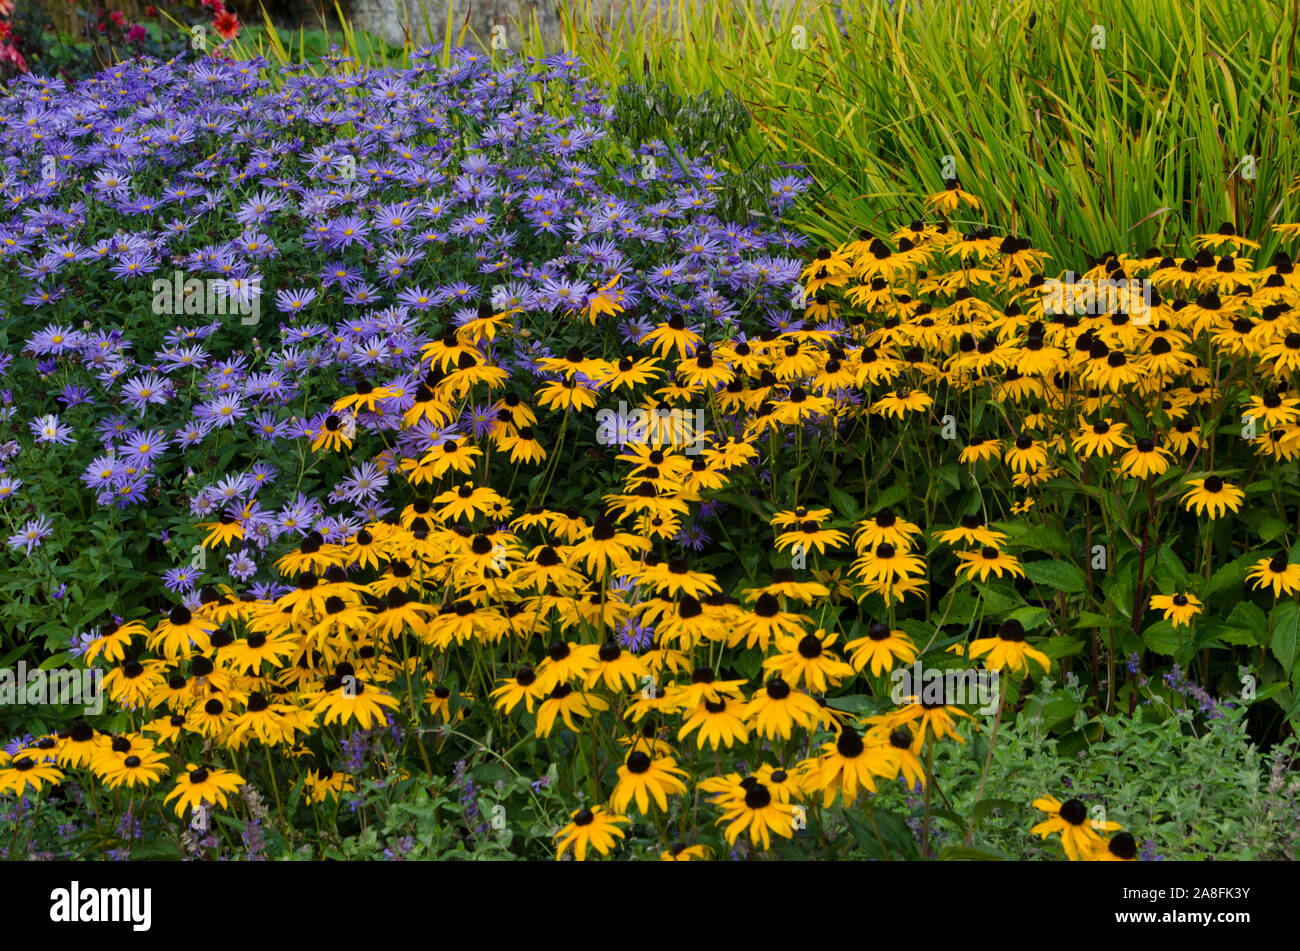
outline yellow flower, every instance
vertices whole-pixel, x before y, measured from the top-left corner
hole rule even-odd
[[[661,811],[666,812],[668,808],[667,795],[684,795],[688,789],[679,777],[687,776],[684,770],[679,769],[671,756],[653,759],[643,751],[634,749],[617,771],[618,781],[610,797],[610,807],[621,813],[634,801],[642,815],[648,815],[651,797]]]
[[[971,643],[968,654],[973,659],[988,654],[985,666],[990,670],[999,670],[1006,667],[1016,672],[1029,670],[1028,660],[1033,660],[1046,672],[1050,670],[1050,660],[1044,653],[1026,644],[1024,626],[1016,619],[1008,619],[999,626],[996,637],[978,639]]]
[[[1067,856],[1072,861],[1090,857],[1101,840],[1098,831],[1119,831],[1120,824],[1098,820],[1089,821],[1086,806],[1077,798],[1063,803],[1051,796],[1045,796],[1032,802],[1035,808],[1050,814],[1050,818],[1035,825],[1030,831],[1044,839],[1054,833],[1060,833],[1062,845]]]
[[[1170,620],[1174,627],[1191,625],[1191,620],[1202,611],[1203,606],[1196,596],[1189,593],[1178,593],[1173,595],[1156,595],[1151,598],[1150,605],[1151,609],[1163,611],[1165,619]]]
[[[1225,482],[1217,475],[1212,475],[1202,479],[1188,480],[1185,484],[1192,487],[1182,498],[1186,504],[1187,509],[1199,515],[1208,513],[1210,519],[1216,519],[1220,513],[1237,512],[1244,498],[1244,491],[1232,484]]]
[[[560,859],[572,845],[574,858],[579,862],[586,859],[589,848],[593,848],[602,855],[608,855],[616,845],[616,839],[625,838],[625,832],[617,826],[628,824],[628,818],[612,813],[602,806],[597,806],[593,809],[584,808],[571,812],[571,821],[556,833],[556,860]]]
[[[1254,581],[1253,587],[1257,589],[1272,586],[1276,598],[1284,594],[1291,595],[1300,590],[1300,564],[1289,564],[1286,553],[1280,553],[1269,559],[1259,559],[1247,572],[1247,578]]]
[[[176,787],[164,797],[164,803],[176,799],[175,811],[178,816],[183,816],[187,807],[197,809],[205,803],[224,808],[228,802],[228,795],[244,784],[245,780],[233,771],[196,765],[190,762],[186,767],[186,772],[179,780]]]

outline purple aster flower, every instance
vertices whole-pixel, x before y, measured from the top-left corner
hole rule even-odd
[[[174,391],[172,382],[155,374],[147,373],[126,382],[122,388],[125,401],[132,404],[142,415],[150,404],[165,404]]]
[[[234,552],[227,555],[230,577],[240,581],[248,581],[257,571],[257,563],[246,548],[238,552]]]
[[[119,450],[125,463],[131,466],[142,467],[153,463],[169,444],[167,437],[162,432],[137,430],[131,432],[125,439]]]
[[[64,405],[65,409],[92,402],[90,392],[85,387],[75,384],[67,384],[60,392],[56,398]]]
[[[105,493],[96,499],[101,504],[106,504],[110,501],[114,502],[118,507],[124,509],[133,504],[138,504],[145,501],[148,482],[147,476],[141,474],[128,477],[120,481],[112,495]]]
[[[307,289],[278,291],[275,300],[277,310],[283,313],[297,313],[302,311],[312,303],[317,296],[316,290],[311,288]]]
[[[55,414],[48,414],[37,418],[30,423],[29,427],[38,444],[43,443],[51,443],[59,445],[68,445],[75,441],[71,438],[72,428],[62,423]]]
[[[79,349],[84,341],[84,334],[67,327],[49,325],[31,338],[24,349],[36,356],[60,356]]]
[[[697,552],[703,551],[713,540],[701,527],[693,523],[689,526],[684,526],[673,539],[683,546]]]
[[[8,476],[0,476],[0,502],[6,501],[15,495],[24,483],[16,477]]]
[[[162,579],[164,584],[171,592],[179,594],[188,594],[197,586],[201,576],[197,570],[187,564],[164,572]]]
[[[35,519],[28,520],[20,530],[9,537],[7,543],[9,548],[13,550],[24,548],[25,554],[30,555],[33,548],[40,546],[42,542],[52,534],[52,529],[48,516],[42,515]]]
[[[199,421],[207,423],[216,428],[224,428],[232,425],[238,420],[247,415],[247,410],[238,395],[227,393],[214,400],[206,402],[195,408],[194,415]]]
[[[621,645],[634,652],[639,652],[648,648],[653,644],[655,631],[653,627],[631,618],[625,618],[618,626],[617,631],[618,639]]]
[[[196,421],[184,425],[176,430],[174,434],[179,444],[186,449],[199,445],[211,431],[212,426],[206,422]]]
[[[98,456],[87,466],[80,477],[82,482],[89,488],[101,491],[111,491],[125,475],[124,468],[119,460],[112,454]]]

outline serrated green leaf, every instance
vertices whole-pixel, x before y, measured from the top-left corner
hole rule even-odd
[[[1272,620],[1272,632],[1269,644],[1271,652],[1289,679],[1295,665],[1297,645],[1300,640],[1300,606],[1293,602],[1281,602],[1274,608]]]
[[[1061,560],[1041,560],[1023,564],[1028,578],[1037,584],[1046,586],[1056,591],[1063,591],[1067,593],[1076,593],[1084,590],[1086,586],[1086,578],[1083,572],[1071,563]]]

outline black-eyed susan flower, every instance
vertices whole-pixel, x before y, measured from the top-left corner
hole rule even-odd
[[[716,751],[724,745],[729,749],[737,742],[744,744],[749,738],[749,732],[744,721],[745,703],[743,699],[722,694],[717,700],[706,699],[694,708],[687,710],[685,722],[678,732],[677,738],[680,742],[697,729],[697,747],[703,749],[706,743]]]
[[[904,631],[892,629],[886,623],[874,622],[868,626],[867,635],[846,643],[845,650],[849,652],[849,662],[855,670],[860,672],[869,667],[872,676],[878,676],[892,669],[897,660],[909,665],[917,658],[917,649],[909,636]]]
[[[927,211],[937,210],[945,214],[950,214],[958,210],[961,205],[966,205],[977,211],[982,209],[982,202],[977,196],[963,190],[960,181],[954,177],[945,180],[943,190],[927,196],[924,203]]]
[[[922,558],[888,542],[881,542],[872,550],[864,553],[851,566],[851,572],[865,584],[879,583],[886,586],[924,573],[924,562]]]
[[[688,789],[682,779],[688,774],[677,766],[672,756],[653,758],[644,751],[634,748],[617,771],[618,780],[610,797],[610,805],[616,812],[625,812],[633,801],[642,815],[649,815],[649,805],[652,798],[660,811],[666,812],[668,808],[667,797],[671,795],[684,795]]]
[[[926,780],[924,768],[914,749],[915,739],[913,732],[906,726],[888,727],[873,728],[866,737],[867,752],[871,759],[873,771],[882,778],[891,780],[901,776],[909,790],[924,787]]]
[[[742,783],[745,787],[745,795],[738,801],[734,801],[726,810],[718,821],[719,825],[727,823],[724,834],[728,843],[733,845],[741,834],[748,831],[751,843],[756,847],[761,843],[763,849],[770,848],[772,833],[788,839],[794,836],[793,806],[775,797],[769,787],[758,781],[756,777],[748,777]]]
[[[991,573],[1000,579],[1004,573],[1010,576],[1024,577],[1024,570],[1016,557],[992,545],[986,545],[978,551],[960,551],[955,553],[961,562],[956,571],[959,578],[964,574],[968,579],[986,580]]]
[[[677,862],[696,861],[706,861],[712,857],[712,851],[707,845],[699,844],[688,845],[684,842],[677,842],[659,854],[661,861],[673,861]]]
[[[238,516],[228,512],[223,512],[215,522],[207,522],[199,523],[198,527],[207,529],[207,533],[201,543],[204,548],[213,548],[219,545],[228,545],[244,537],[244,529]]]
[[[561,859],[572,846],[574,859],[584,862],[591,848],[602,855],[608,855],[616,845],[616,839],[625,838],[625,832],[619,826],[628,824],[628,819],[624,816],[611,812],[603,806],[597,806],[593,809],[583,808],[571,812],[571,821],[556,833],[556,860]]]
[[[769,740],[789,740],[795,725],[809,732],[814,731],[821,720],[821,709],[817,701],[804,692],[793,689],[780,675],[770,678],[763,687],[756,692],[745,708],[743,715],[745,720],[753,726],[756,733]]]
[[[244,710],[233,717],[229,725],[229,743],[235,747],[242,745],[246,737],[255,737],[267,746],[292,743],[296,725],[301,722],[291,714],[298,712],[292,705],[274,703],[260,691],[252,691],[245,702]]]
[[[671,594],[685,593],[699,599],[711,593],[721,591],[718,583],[712,575],[704,572],[693,571],[685,558],[675,557],[665,560],[658,560],[645,566],[639,574],[639,580],[658,589],[665,589]]]
[[[60,766],[67,767],[88,766],[99,754],[103,745],[103,736],[83,720],[76,720],[65,734],[60,734],[57,750],[57,761]]]
[[[1007,537],[1004,533],[986,527],[984,519],[980,513],[968,513],[963,515],[958,526],[934,533],[936,540],[949,545],[960,543],[985,546],[998,546],[1005,542]]]
[[[931,697],[923,689],[922,696],[909,698],[909,702],[895,711],[872,719],[872,723],[878,723],[892,730],[900,726],[918,724],[912,746],[914,754],[922,749],[927,738],[931,737],[936,741],[949,737],[964,745],[965,741],[956,730],[956,717],[973,718],[959,707],[945,703],[942,698]]]
[[[1091,424],[1086,424],[1078,430],[1072,440],[1073,450],[1085,459],[1095,456],[1106,457],[1120,449],[1132,446],[1125,435],[1125,424],[1101,420]]]
[[[1131,833],[1121,831],[1116,833],[1108,839],[1100,839],[1094,844],[1090,852],[1081,856],[1084,860],[1099,861],[1136,861],[1138,854],[1137,844]]]
[[[525,705],[526,712],[533,713],[534,704],[541,702],[546,693],[533,668],[527,664],[518,669],[513,677],[502,680],[497,688],[492,691],[490,695],[494,700],[494,707],[508,714],[522,701]]]
[[[576,681],[580,683],[586,679],[587,675],[599,665],[599,645],[590,644],[584,645],[557,639],[549,646],[547,656],[538,667],[536,673],[542,691],[550,691],[556,684],[566,684]]]
[[[891,507],[886,506],[878,510],[875,515],[858,523],[854,535],[855,550],[861,555],[881,544],[888,544],[905,551],[910,549],[913,539],[922,534],[919,526],[896,513]]]
[[[1050,670],[1050,659],[1043,653],[1026,643],[1024,626],[1017,620],[1010,618],[1000,624],[995,637],[977,639],[970,644],[967,656],[974,659],[987,654],[985,665],[988,670],[1000,670],[1005,667],[1015,672],[1029,671],[1028,661],[1032,660],[1046,672]]]
[[[1003,441],[996,439],[986,439],[982,437],[974,436],[959,454],[959,462],[964,465],[972,465],[1001,457],[1003,449]]]
[[[574,720],[574,716],[591,717],[592,711],[608,710],[608,703],[596,695],[575,691],[569,683],[556,683],[538,707],[535,735],[539,737],[548,736],[553,731],[557,717],[561,718],[566,726],[576,733],[580,729]]]
[[[355,433],[355,419],[347,414],[329,413],[315,434],[311,446],[313,452],[324,450],[338,452],[345,448],[351,449],[353,442],[349,433]]]
[[[1006,453],[1004,459],[1011,467],[1014,472],[1024,472],[1046,467],[1048,460],[1047,451],[1044,445],[1034,440],[1030,434],[1022,433],[1015,441],[1012,446]]]
[[[764,670],[779,675],[792,686],[804,684],[811,690],[824,694],[832,685],[837,685],[845,679],[854,675],[854,669],[828,648],[839,638],[837,633],[819,630],[814,633],[804,634],[801,638],[785,637],[778,639],[776,646],[777,653],[763,661]]]
[[[602,681],[609,691],[618,691],[623,688],[634,689],[644,678],[649,676],[649,669],[645,662],[634,654],[624,650],[616,640],[607,640],[598,650],[598,665],[587,674],[585,686],[589,689]],[[618,805],[614,804],[614,808],[619,809]]]
[[[383,724],[387,718],[386,710],[396,710],[399,705],[396,699],[381,689],[365,684],[351,669],[349,665],[340,665],[338,672],[325,679],[323,692],[319,695],[312,707],[313,712],[319,715],[323,724],[356,722],[362,729],[370,729],[375,723]]]
[[[741,593],[747,601],[754,601],[762,595],[767,594],[777,598],[784,597],[811,603],[820,597],[826,597],[831,592],[821,581],[799,580],[790,567],[779,567],[772,570],[770,583],[761,587],[746,589]],[[838,577],[835,573],[826,572],[827,576]],[[846,588],[847,596],[852,596],[852,591]]]
[[[303,781],[303,790],[308,803],[319,804],[331,798],[337,798],[342,792],[355,791],[355,785],[351,776],[345,772],[335,770],[326,764],[310,771]]]
[[[112,619],[100,626],[97,633],[89,640],[83,659],[87,665],[91,664],[97,656],[101,655],[111,663],[119,663],[125,659],[126,651],[133,637],[147,637],[149,633],[144,624],[138,621],[130,621],[119,625]]]
[[[1085,804],[1080,799],[1071,799],[1063,803],[1051,796],[1045,796],[1033,801],[1034,808],[1049,814],[1049,818],[1031,827],[1031,833],[1045,839],[1051,834],[1060,833],[1063,850],[1070,860],[1078,860],[1092,853],[1101,840],[1098,831],[1119,831],[1119,824],[1111,822],[1090,822]]]
[[[244,785],[245,780],[233,771],[188,763],[176,786],[164,798],[164,803],[176,799],[175,808],[176,816],[183,816],[187,808],[198,809],[205,803],[223,808],[228,804],[228,795]]]
[[[829,808],[838,795],[846,805],[854,803],[863,789],[876,793],[875,777],[871,769],[872,758],[866,755],[866,747],[860,734],[851,724],[844,724],[835,741],[824,744],[822,753],[806,767],[805,788],[811,793],[821,792],[824,807]]]
[[[204,653],[209,649],[211,633],[216,629],[216,624],[192,613],[189,609],[182,605],[177,605],[171,609],[167,617],[161,621],[148,641],[149,648],[159,650],[170,660],[190,657],[196,648]]]
[[[728,644],[734,647],[742,643],[748,648],[755,648],[765,653],[773,637],[795,635],[801,637],[806,620],[801,613],[781,611],[779,599],[771,593],[765,592],[758,596],[752,609],[736,621],[728,639]]]
[[[900,387],[875,401],[871,406],[871,412],[901,420],[909,413],[919,413],[928,410],[934,403],[933,397],[921,390],[904,387]]]
[[[58,785],[64,777],[63,773],[51,764],[39,762],[28,756],[21,756],[9,762],[6,766],[0,767],[0,794],[24,795],[28,789],[38,794],[46,785]]]
[[[1221,514],[1238,511],[1244,498],[1243,490],[1214,474],[1201,479],[1188,480],[1185,485],[1192,487],[1182,497],[1187,509],[1199,515],[1207,515],[1211,519],[1215,519]]]
[[[775,538],[776,549],[783,552],[797,545],[802,547],[804,552],[814,550],[820,554],[843,547],[847,542],[847,536],[841,531],[822,527],[819,521],[810,518],[800,522],[796,528],[782,533]]]
[[[1124,475],[1139,479],[1160,475],[1168,469],[1172,455],[1167,449],[1156,444],[1155,440],[1149,437],[1142,437],[1135,440],[1134,445],[1120,458],[1120,470]]]
[[[1270,558],[1262,558],[1255,562],[1247,571],[1246,575],[1256,589],[1272,587],[1276,598],[1284,594],[1291,595],[1300,590],[1300,564],[1289,563],[1286,553],[1280,553]]]
[[[1150,602],[1151,609],[1162,611],[1166,620],[1170,620],[1174,627],[1183,626],[1190,626],[1193,618],[1202,612],[1203,605],[1195,595],[1185,592],[1181,592],[1171,595],[1153,595]]]

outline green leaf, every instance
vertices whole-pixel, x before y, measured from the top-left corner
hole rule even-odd
[[[1011,799],[987,798],[977,802],[972,811],[974,821],[977,826],[992,810],[1012,808],[1016,805]]]
[[[1296,661],[1297,644],[1300,639],[1300,606],[1293,602],[1281,602],[1274,608],[1272,622],[1272,633],[1270,641],[1270,649],[1289,679]]]
[[[1011,861],[1018,859],[1015,855],[997,850],[964,846],[958,846],[946,847],[938,856],[939,861]]]
[[[1189,575],[1181,560],[1170,545],[1166,544],[1160,548],[1154,575],[1162,590],[1167,590],[1186,591]]]
[[[1075,593],[1085,590],[1086,580],[1084,573],[1070,562],[1059,560],[1042,560],[1023,564],[1028,578],[1037,584],[1068,593]]]
[[[859,511],[859,506],[855,499],[846,492],[835,486],[830,486],[828,490],[829,498],[836,510],[844,517],[854,519]]]
[[[1061,534],[1045,526],[1036,526],[1017,533],[1014,529],[1009,532],[1013,544],[1027,550],[1051,552],[1065,556],[1070,555],[1070,546]],[[1013,525],[1020,527],[1018,523],[997,523],[1001,527],[1009,527]]]
[[[1013,610],[1022,605],[1023,601],[1014,589],[1008,585],[993,582],[985,583],[976,582],[975,587],[982,597],[987,611],[993,614],[1003,614]]]
[[[1044,608],[1033,606],[1026,606],[1011,612],[1009,618],[1020,622],[1027,631],[1035,629],[1047,620],[1050,616],[1049,612]]]
[[[863,821],[846,808],[844,816],[857,843],[871,858],[883,859],[916,858],[919,853],[910,829],[903,818],[892,812],[875,809],[871,810],[870,820]],[[882,841],[887,851],[882,851]]]
[[[1162,619],[1147,627],[1142,633],[1142,639],[1147,648],[1153,652],[1165,656],[1173,656],[1179,651],[1180,637],[1170,621]],[[1185,645],[1188,639],[1183,637],[1180,642]]]
[[[1203,601],[1228,590],[1245,581],[1247,563],[1251,560],[1251,556],[1247,555],[1239,558],[1222,566],[1213,573],[1205,587],[1202,596]]]
[[[1252,635],[1253,640],[1238,642],[1241,643],[1251,643],[1262,646],[1268,643],[1269,635],[1268,617],[1263,610],[1253,603],[1248,601],[1240,601],[1233,608],[1227,618],[1225,623],[1230,627],[1244,631]]]
[[[1289,721],[1296,719],[1300,714],[1300,690],[1296,690],[1293,694],[1291,702],[1287,708],[1284,716]],[[1263,698],[1262,693],[1256,699],[1256,703]],[[1269,685],[1276,686],[1279,684]]]
[[[1072,626],[1079,629],[1102,628],[1121,628],[1126,626],[1122,619],[1109,617],[1084,610]]]
[[[937,477],[947,483],[955,490],[960,489],[960,471],[957,465],[953,463],[949,463],[933,470],[932,475]]]
[[[1049,638],[1041,642],[1038,646],[1049,658],[1056,659],[1063,657],[1076,655],[1080,653],[1087,642],[1081,639],[1061,636]]]

